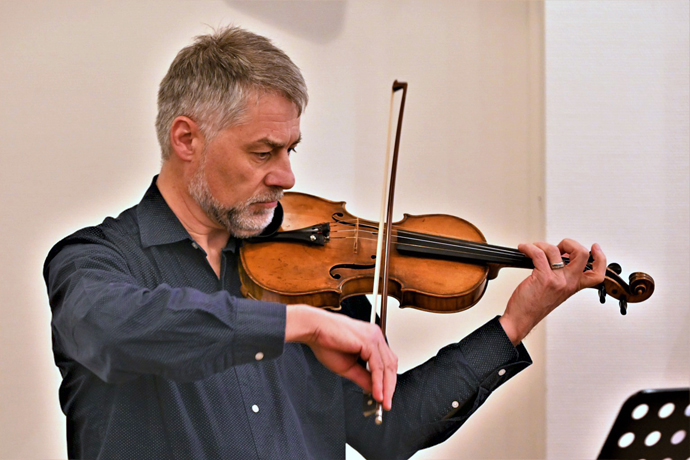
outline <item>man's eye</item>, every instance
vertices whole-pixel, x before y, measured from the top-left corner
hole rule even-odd
[[[255,152],[255,154],[258,158],[263,159],[270,157],[271,153],[272,152]]]
[[[291,147],[287,149],[289,154],[297,152],[295,147]]]

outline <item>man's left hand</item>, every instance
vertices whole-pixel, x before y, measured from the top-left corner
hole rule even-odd
[[[517,344],[543,319],[559,305],[575,293],[583,289],[596,286],[603,282],[606,271],[606,257],[598,244],[594,244],[591,249],[591,255],[593,259],[591,270],[584,271],[590,256],[590,251],[572,239],[565,239],[556,246],[541,242],[532,244],[520,244],[518,249],[531,258],[535,267],[531,275],[518,285],[511,297],[500,321],[512,343]],[[569,263],[562,268],[553,268],[554,263],[558,266],[564,256],[569,256]]]

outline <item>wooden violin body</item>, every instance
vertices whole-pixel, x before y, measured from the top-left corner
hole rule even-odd
[[[282,201],[284,212],[282,231],[301,229],[326,222],[330,224],[328,241],[322,246],[309,243],[289,242],[281,243],[271,242],[246,244],[241,248],[242,282],[247,294],[254,298],[291,303],[306,303],[317,306],[338,307],[345,298],[372,292],[374,267],[376,255],[376,223],[356,218],[346,211],[344,202],[335,202],[300,193],[286,193]],[[391,255],[389,279],[389,294],[399,300],[401,305],[432,311],[460,311],[473,305],[483,296],[489,267],[440,259],[403,256],[395,249]],[[406,215],[402,221],[395,224],[396,228],[427,232],[433,229],[441,234],[471,241],[485,242],[483,235],[475,226],[459,218],[445,215],[415,216]]]
[[[294,304],[303,303],[322,307],[339,308],[340,303],[347,297],[372,293],[376,255],[377,223],[360,219],[347,212],[344,202],[336,202],[301,193],[287,192],[281,202],[284,217],[278,233],[251,239],[243,244],[240,251],[240,275],[244,295],[250,298]],[[531,260],[515,249],[489,245],[480,231],[472,224],[458,217],[438,214],[416,216],[406,215],[402,220],[393,224],[387,294],[399,300],[400,306],[441,313],[462,311],[476,304],[484,294],[488,280],[495,278],[501,267],[533,268]],[[629,302],[640,302],[650,297],[655,286],[652,278],[642,272],[631,275],[631,285],[626,284],[610,267],[604,283],[600,288],[601,298],[608,294],[620,300],[622,309]]]

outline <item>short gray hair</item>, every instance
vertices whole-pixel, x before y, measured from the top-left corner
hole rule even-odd
[[[177,55],[159,86],[156,128],[163,161],[167,160],[171,154],[170,131],[173,120],[179,116],[187,116],[197,122],[206,139],[211,139],[220,131],[240,121],[246,110],[249,97],[268,93],[281,95],[295,104],[300,115],[308,103],[307,87],[300,70],[283,51],[278,48],[268,39],[237,27],[227,27],[206,35],[197,36],[193,44],[182,49]]]

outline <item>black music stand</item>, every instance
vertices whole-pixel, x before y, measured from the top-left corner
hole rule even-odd
[[[623,405],[598,457],[598,460],[627,459],[662,459],[685,460],[690,459],[690,387],[679,389],[643,390],[629,397]]]

